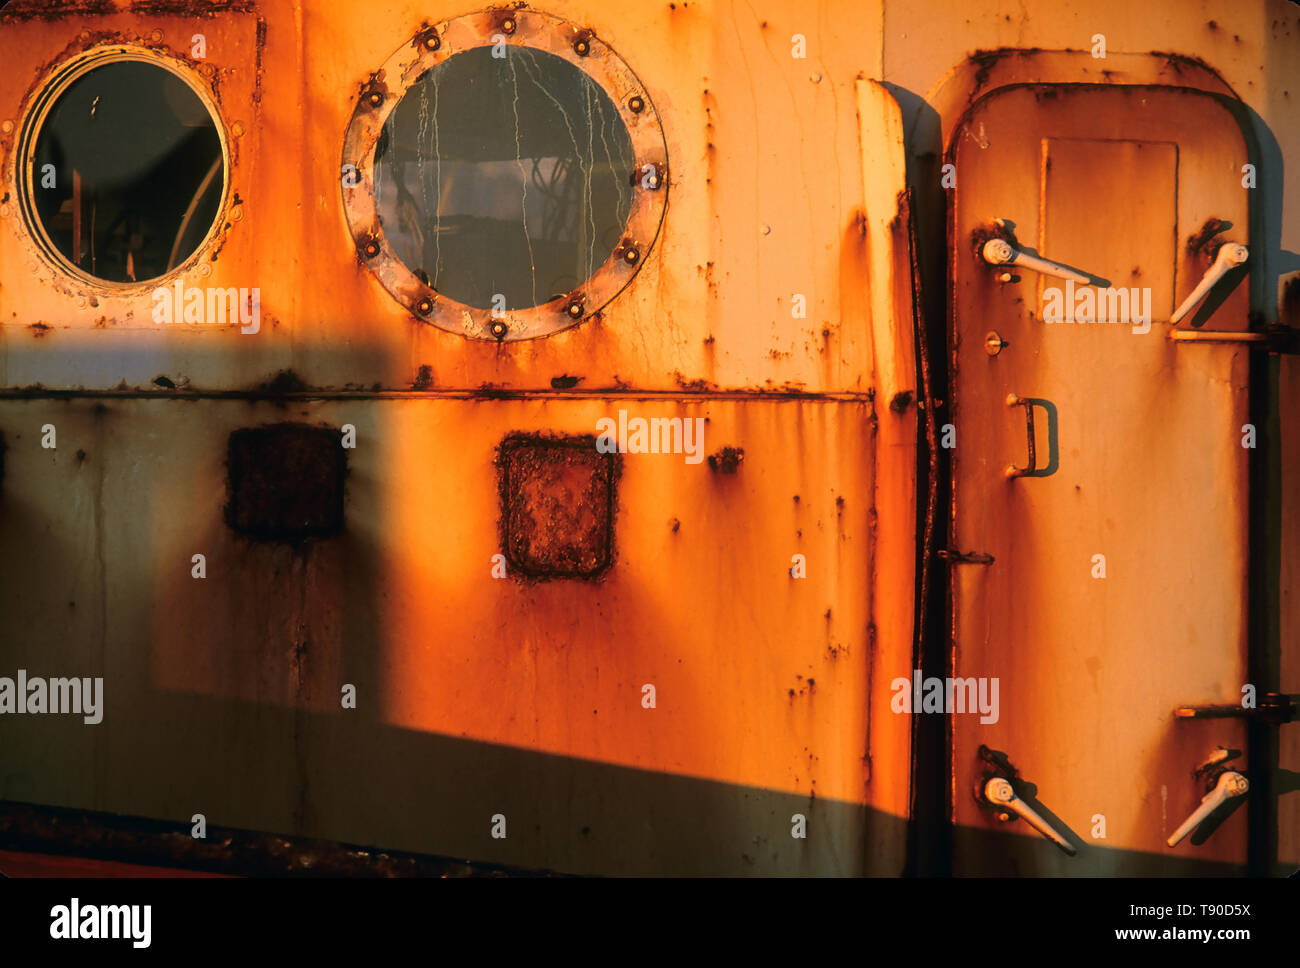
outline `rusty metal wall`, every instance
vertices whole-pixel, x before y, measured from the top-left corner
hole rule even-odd
[[[212,823],[569,871],[898,873],[912,798],[912,721],[889,712],[889,681],[914,669],[913,611],[917,554],[916,378],[911,335],[910,213],[898,201],[905,173],[917,197],[920,270],[944,257],[938,167],[955,122],[976,94],[1015,81],[1183,84],[1238,94],[1261,143],[1260,270],[1251,274],[1255,307],[1268,319],[1295,322],[1277,293],[1300,275],[1296,196],[1280,162],[1300,153],[1293,89],[1300,25],[1281,0],[1014,5],[998,2],[671,2],[614,6],[561,0],[542,9],[595,31],[643,81],[664,127],[669,171],[666,218],[633,283],[595,318],[546,339],[498,345],[438,331],[392,299],[364,264],[346,220],[339,180],[344,134],[370,75],[427,24],[469,12],[470,6],[394,2],[354,16],[339,5],[270,0],[21,0],[0,11],[0,429],[7,445],[0,491],[0,667],[52,664],[108,677],[109,717],[97,728],[5,718],[0,798],[174,819],[206,810]],[[26,109],[54,67],[96,44],[137,44],[173,58],[209,90],[228,137],[233,176],[217,234],[181,275],[188,285],[261,287],[262,331],[153,325],[150,300],[72,284],[35,252],[16,203],[16,142]],[[597,582],[518,583],[490,575],[501,542],[497,445],[512,431],[583,435],[623,407],[643,416],[708,416],[707,450],[744,449],[740,466],[689,465],[671,456],[625,455],[614,510],[616,566]],[[229,434],[284,421],[358,428],[348,462],[343,533],[302,550],[236,535],[225,522]],[[1297,522],[1284,462],[1268,492],[1285,550]],[[1293,436],[1294,366],[1277,362],[1277,442]],[[1279,798],[1282,860],[1300,863],[1296,796]],[[1293,627],[1291,556],[1280,551],[1280,644]],[[1296,650],[1277,645],[1281,689],[1300,692]],[[1279,778],[1300,768],[1298,740],[1283,728]],[[338,682],[360,682],[358,710],[337,708]],[[1097,32],[1108,36],[1109,63],[1086,56]],[[202,583],[188,577],[194,552],[214,563]],[[508,840],[487,835],[495,812],[510,816]],[[790,838],[792,813],[810,817],[809,839]],[[641,685],[658,683],[659,708],[641,708]],[[808,556],[808,580],[788,576],[793,554]],[[39,447],[43,424],[59,426],[58,449]],[[189,37],[202,31],[207,58],[189,56]],[[795,293],[808,297],[806,319],[791,314]]]
[[[365,265],[345,219],[339,175],[344,133],[368,77],[426,23],[466,12],[448,4],[386,3],[357,18],[336,5],[238,1],[229,3],[13,4],[0,14],[0,118],[0,162],[8,189],[0,221],[1,426],[8,444],[0,541],[4,665],[104,677],[108,706],[101,727],[5,716],[0,798],[172,820],[184,828],[196,811],[219,825],[571,872],[895,873],[902,870],[911,725],[871,698],[883,662],[905,668],[911,660],[915,463],[909,266],[892,255],[903,169],[900,143],[863,133],[899,123],[884,89],[861,89],[858,51],[829,41],[846,28],[876,37],[880,11],[847,3],[812,21],[788,2],[726,10],[686,2],[612,10],[599,4],[557,3],[546,10],[594,30],[642,79],[665,128],[669,173],[667,216],[633,283],[596,317],[551,338],[498,345],[439,331],[393,300]],[[229,139],[231,181],[216,236],[179,273],[186,286],[261,287],[262,331],[154,325],[150,295],[72,283],[37,253],[13,199],[22,114],[52,68],[94,44],[143,45],[172,58],[208,88]],[[584,436],[622,408],[636,417],[702,418],[707,461],[687,464],[680,455],[623,455],[612,502],[613,564],[594,581],[494,578],[494,555],[503,549],[498,445],[511,433]],[[285,423],[354,428],[340,534],[298,546],[232,528],[259,516],[240,508],[231,433]],[[888,354],[885,483],[877,493],[876,349]],[[890,181],[864,181],[863,156],[891,162]],[[357,710],[340,709],[341,684],[357,686]],[[206,59],[189,56],[194,32],[207,36]],[[57,425],[57,449],[40,448],[44,424]],[[791,57],[793,34],[807,35],[808,58]],[[791,837],[795,814],[807,816],[808,838]],[[507,838],[490,836],[495,814],[507,816]],[[207,559],[207,578],[190,576],[195,553]],[[790,576],[795,554],[806,558],[807,579]],[[655,685],[657,706],[643,707],[643,685]]]

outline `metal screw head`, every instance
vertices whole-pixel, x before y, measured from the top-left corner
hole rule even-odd
[[[991,357],[995,357],[1009,344],[1001,338],[999,334],[995,331],[990,331],[986,336],[984,343],[984,347],[987,354]]]
[[[590,45],[587,39],[583,37],[579,37],[573,44],[573,51],[579,56],[586,56],[590,51]]]
[[[378,107],[383,103],[384,97],[382,93],[376,90],[372,90],[367,94],[366,99],[369,104],[373,107]]]
[[[422,38],[422,43],[425,48],[430,51],[436,51],[441,47],[441,42],[440,38],[435,30],[430,29]]]
[[[639,252],[635,245],[628,242],[625,246],[622,257],[624,262],[630,265],[635,265],[639,260]]]
[[[368,239],[363,245],[363,252],[367,258],[374,258],[380,253],[380,245],[375,239]]]
[[[433,306],[432,300],[427,297],[423,297],[417,302],[416,307],[418,313],[426,316],[431,313]]]
[[[635,113],[640,113],[644,110],[645,104],[644,100],[641,96],[638,95],[631,97],[627,103],[629,110]]]
[[[567,306],[566,311],[570,317],[576,319],[581,318],[584,310],[583,303],[580,301],[573,301]]]
[[[503,320],[497,319],[493,319],[489,325],[489,330],[494,337],[499,340],[503,339],[508,334],[508,326]]]
[[[509,35],[514,33],[516,29],[516,21],[512,18],[506,18],[500,22],[500,30],[505,34]]]

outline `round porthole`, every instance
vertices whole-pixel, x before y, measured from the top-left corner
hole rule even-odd
[[[389,293],[418,318],[449,331],[480,339],[515,340],[544,336],[575,325],[600,310],[630,282],[654,243],[665,208],[667,188],[666,145],[656,112],[642,84],[617,55],[588,31],[549,15],[527,10],[491,10],[424,27],[363,85],[345,140],[342,173],[344,207],[359,255]]]
[[[184,263],[201,247],[213,231],[226,192],[228,153],[212,104],[173,65],[149,51],[115,48],[92,51],[63,68],[41,92],[25,120],[20,142],[19,196],[26,222],[39,247],[58,265],[81,280],[118,288],[156,280]]]

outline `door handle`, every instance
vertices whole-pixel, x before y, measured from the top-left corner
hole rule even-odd
[[[987,241],[983,246],[982,255],[985,261],[992,265],[1016,265],[1039,273],[1073,281],[1080,285],[1089,283],[1090,277],[1060,264],[1044,258],[1019,251],[1006,241],[998,237]]]
[[[1011,392],[1006,399],[1007,406],[1023,406],[1026,414],[1027,446],[1027,466],[1022,468],[1011,464],[1003,471],[1008,479],[1026,476],[1046,477],[1054,473],[1058,462],[1054,449],[1053,406],[1048,402],[1040,399],[1026,398]],[[1044,406],[1049,418],[1049,447],[1048,462],[1043,468],[1037,467],[1035,435],[1034,406]]]
[[[1176,324],[1192,311],[1219,281],[1230,271],[1246,262],[1248,258],[1248,250],[1245,245],[1228,242],[1220,247],[1213,263],[1198,284],[1173,313],[1170,319],[1171,324]]]
[[[1203,798],[1200,805],[1187,819],[1167,840],[1167,844],[1170,848],[1175,846],[1202,823],[1216,810],[1230,799],[1246,795],[1249,789],[1248,781],[1242,774],[1232,771],[1225,771],[1219,778],[1214,789]]]
[[[1055,843],[1070,856],[1074,856],[1077,852],[1071,844],[1029,805],[1015,794],[1012,784],[1005,778],[995,777],[987,781],[984,790],[985,799],[991,804],[1011,811],[1023,819],[1044,837]]]

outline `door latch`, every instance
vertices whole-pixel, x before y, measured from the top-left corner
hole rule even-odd
[[[1017,250],[1004,239],[996,238],[987,240],[982,249],[982,256],[986,262],[992,265],[1014,265],[1084,285],[1089,283],[1090,277],[1053,261]]]
[[[1202,800],[1200,805],[1166,841],[1167,845],[1172,848],[1198,827],[1229,800],[1246,795],[1249,789],[1248,780],[1241,774],[1234,771],[1225,771],[1219,777],[1215,786]]]
[[[1245,263],[1248,258],[1248,250],[1245,245],[1227,242],[1220,246],[1214,262],[1198,284],[1171,316],[1170,323],[1176,324],[1192,311],[1219,281],[1232,270]]]
[[[984,797],[990,804],[1003,809],[1003,819],[1011,819],[1005,811],[1010,811],[1023,819],[1044,837],[1055,843],[1070,856],[1074,856],[1077,852],[1073,845],[1049,823],[1022,799],[1017,796],[1010,781],[1001,777],[995,777],[988,780],[984,788]]]

